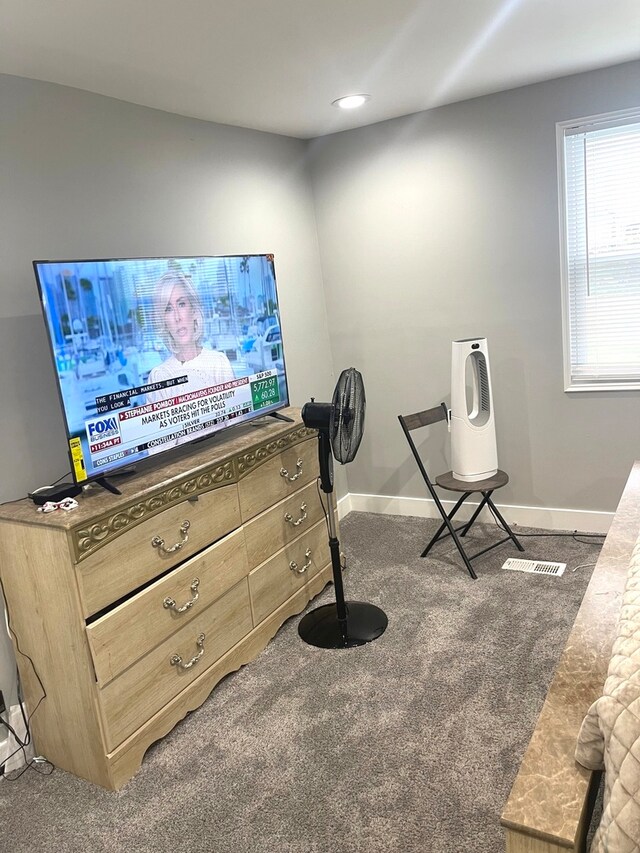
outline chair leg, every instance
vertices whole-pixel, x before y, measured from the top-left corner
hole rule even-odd
[[[495,515],[498,520],[509,537],[521,553],[525,550],[500,513],[493,502],[490,497],[487,497],[487,502],[491,510]]]
[[[443,519],[443,524],[442,528],[446,526],[456,545],[462,559],[472,579],[477,580],[477,576],[460,542],[455,529],[451,521],[452,517],[464,500],[471,493],[465,493],[448,516],[433,486],[427,478],[427,484],[438,509]],[[434,541],[433,539],[426,550],[430,548]],[[425,551],[421,556],[425,556]]]
[[[468,492],[463,494],[448,515],[432,486],[430,490],[444,521],[422,553],[422,557],[426,556],[443,534],[445,529],[452,538],[471,577],[475,580],[477,577],[470,561],[484,553],[510,540],[521,551],[525,550],[505,520],[497,509],[491,498],[493,490],[482,493],[483,497],[469,521],[461,527],[455,528],[452,523],[453,518],[462,504],[472,493]],[[461,530],[460,537],[465,536],[485,506],[488,506],[497,519],[508,537],[493,544],[470,557],[466,554],[457,532]]]
[[[490,499],[493,489],[487,492],[483,492],[483,499],[478,506],[461,534],[461,536],[465,536],[468,532],[475,521],[484,507]]]
[[[447,527],[446,522],[443,522],[421,554],[421,557],[425,557],[440,538]],[[447,517],[451,521],[461,505],[470,493],[465,493],[458,501]],[[442,506],[442,512],[444,512],[444,508]]]
[[[465,551],[461,543],[453,526],[449,522],[450,532],[452,537],[457,547],[461,557],[472,579],[476,580],[477,576]]]

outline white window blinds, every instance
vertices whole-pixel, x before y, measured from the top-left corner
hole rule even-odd
[[[563,313],[565,344],[565,388],[569,390],[640,388],[640,113],[622,118],[590,119],[581,124],[559,125],[559,140],[562,144],[561,159],[564,228]]]

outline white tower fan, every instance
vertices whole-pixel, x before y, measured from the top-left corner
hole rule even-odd
[[[469,338],[452,342],[451,406],[449,424],[451,436],[452,470],[454,478],[466,482],[471,482],[491,477],[496,474],[498,468],[496,440],[489,358],[486,338]]]

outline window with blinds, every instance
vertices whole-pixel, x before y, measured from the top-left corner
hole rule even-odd
[[[640,110],[558,124],[558,143],[560,174],[564,352],[565,364],[565,391],[640,389]]]

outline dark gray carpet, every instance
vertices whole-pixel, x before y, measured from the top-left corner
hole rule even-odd
[[[388,630],[376,642],[351,650],[322,650],[304,644],[297,635],[298,616],[290,620],[257,660],[224,680],[203,705],[149,750],[140,772],[118,793],[109,793],[58,770],[48,778],[30,770],[15,782],[0,781],[0,850],[21,853],[33,851],[124,851],[246,853],[444,853],[467,851],[502,853],[504,844],[499,818],[592,571],[601,539],[585,545],[569,537],[523,538],[527,558],[568,562],[561,579],[500,570],[505,558],[519,553],[507,544],[474,561],[479,580],[473,582],[448,543],[436,546],[435,557],[418,558],[436,522],[413,518],[352,513],[341,524],[341,546],[349,561],[344,583],[347,598],[379,604],[389,616]],[[475,541],[500,534],[492,525],[476,528]],[[334,600],[332,585],[310,607]]]

